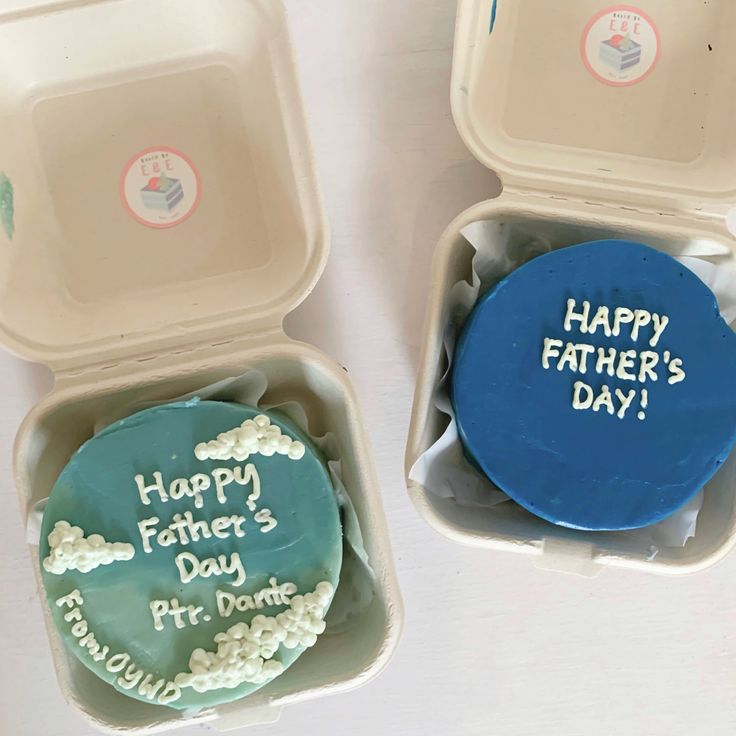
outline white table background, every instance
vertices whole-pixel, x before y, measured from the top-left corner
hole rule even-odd
[[[452,0],[287,0],[321,177],[333,229],[333,250],[327,270],[316,291],[288,321],[289,333],[323,348],[347,367],[360,392],[373,443],[406,609],[404,637],[390,666],[377,680],[355,692],[286,709],[279,725],[250,729],[252,736],[335,733],[342,736],[451,734],[487,736],[733,735],[736,722],[736,554],[706,573],[684,579],[664,579],[609,569],[594,581],[539,571],[525,557],[463,548],[438,537],[418,516],[404,491],[403,459],[432,253],[442,231],[458,212],[498,191],[497,179],[471,158],[454,129],[449,107],[449,79],[455,8]],[[13,435],[26,412],[52,384],[47,371],[1,354],[0,378],[4,393],[0,426],[0,584],[0,736],[79,736],[93,733],[64,703],[56,685],[11,474]],[[4,0],[14,6],[39,0]],[[180,732],[184,736],[203,732],[193,727]]]

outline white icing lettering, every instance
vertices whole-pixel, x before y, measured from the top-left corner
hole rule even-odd
[[[279,585],[276,578],[269,578],[269,587],[257,592],[254,596],[254,600],[257,608],[261,608],[263,603],[267,606],[280,605],[289,605],[291,596],[297,593],[297,586],[289,582]]]
[[[193,476],[190,480],[192,493],[195,500],[195,506],[200,509],[203,505],[202,492],[208,490],[211,486],[211,480],[209,476],[200,473]]]
[[[571,332],[573,328],[573,322],[579,322],[580,326],[579,331],[583,334],[588,333],[588,322],[591,306],[588,301],[583,301],[583,310],[579,313],[575,312],[576,304],[576,299],[568,299],[567,304],[567,311],[564,323],[564,331]]]
[[[174,598],[167,601],[161,600],[153,601],[149,604],[152,614],[154,622],[154,628],[158,631],[163,631],[165,627],[164,617],[169,616],[173,618],[174,626],[178,629],[182,629],[189,625],[197,625],[200,623],[199,618],[200,614],[204,611],[204,607],[191,605],[180,605],[178,599]],[[186,614],[188,621],[185,621],[184,614]]]
[[[154,628],[158,631],[164,630],[163,616],[167,614],[169,610],[169,601],[158,600],[150,602],[149,606],[154,620]]]
[[[254,464],[249,464],[243,469],[239,468],[235,468],[234,475],[236,482],[241,485],[246,485],[252,482],[253,487],[251,492],[246,501],[247,506],[250,511],[256,511],[256,501],[260,498],[261,490],[260,477]]]
[[[271,509],[264,509],[255,514],[254,518],[256,522],[263,525],[260,531],[263,533],[268,533],[278,525],[277,519],[273,518]]]
[[[129,654],[125,653],[115,654],[106,662],[106,668],[108,672],[116,674],[120,672],[127,667],[131,658]]]
[[[573,409],[578,410],[585,410],[590,409],[593,404],[594,397],[594,393],[591,387],[582,382],[578,381],[574,385]],[[583,390],[586,394],[585,399],[582,399]]]
[[[609,320],[609,308],[605,306],[600,306],[588,327],[588,334],[595,334],[599,327],[603,328],[604,333],[607,337],[611,337],[611,328]]]
[[[609,388],[607,385],[603,385],[600,393],[593,403],[593,411],[598,412],[601,408],[605,407],[609,414],[613,415],[615,412],[612,396]]]
[[[135,480],[141,500],[144,505],[152,504],[149,497],[152,492],[157,492],[161,501],[165,503],[169,500],[163,481],[163,477],[161,471],[157,471],[153,473],[154,483],[146,486],[144,475],[135,475]]]
[[[242,486],[246,486],[250,484],[254,477],[259,475],[254,464],[248,464],[243,467],[238,466],[233,469],[233,473],[235,482]]]
[[[101,647],[94,634],[90,631],[87,621],[82,618],[81,610],[77,607],[68,612],[64,618],[69,622],[74,621],[78,622],[71,628],[71,632],[78,640],[77,644],[85,650],[95,662],[103,663],[106,670],[112,674],[124,673],[117,681],[123,689],[131,690],[140,684],[139,693],[148,699],[153,700],[163,684],[163,680],[152,685],[153,675],[147,675],[141,684],[144,673],[131,660],[129,653],[118,653],[107,659],[110,651],[108,646]],[[163,706],[181,698],[181,689],[174,683],[170,681],[158,700]],[[58,599],[56,603],[58,607],[80,606],[83,602],[80,592],[76,590],[68,595]],[[203,609],[199,607],[188,606],[190,620],[197,621],[197,617]]]
[[[155,538],[156,543],[160,546],[165,548],[178,544],[185,546],[198,542],[202,539],[210,539],[214,536],[219,539],[227,539],[233,534],[237,537],[242,538],[247,534],[242,527],[246,522],[246,517],[237,515],[219,517],[210,522],[194,518],[192,512],[187,511],[182,514],[175,514],[167,527],[159,531],[160,518],[155,517],[137,522],[144,549],[149,554],[152,550],[151,540]]]
[[[579,352],[580,350],[579,371],[582,375],[587,373],[587,360],[588,356],[594,354],[595,350],[594,346],[587,344],[578,344],[576,347]]]
[[[636,390],[633,389],[629,390],[628,394],[624,394],[620,389],[616,388],[615,391],[615,395],[620,403],[620,407],[617,413],[618,419],[623,419],[628,409],[631,405],[636,395]]]
[[[238,515],[234,515],[230,517],[236,537],[242,538],[242,537],[246,536],[246,532],[242,528],[242,524],[246,523],[246,518]]]
[[[187,584],[197,577],[199,573],[199,560],[194,554],[186,552],[178,554],[175,558],[175,563],[178,569],[182,583]],[[192,566],[187,570],[188,565]]]
[[[640,309],[634,310],[634,319],[631,336],[634,342],[638,341],[640,330],[651,322],[652,316],[650,312]]]
[[[592,307],[589,301],[583,301],[581,311],[577,311],[578,307],[576,299],[568,299],[564,325],[565,332],[571,332],[577,322],[580,333],[595,335],[600,331],[607,337],[618,337],[622,332],[623,325],[631,325],[630,336],[633,341],[637,342],[643,331],[647,326],[652,325],[652,335],[649,340],[650,347],[656,347],[669,322],[669,318],[643,309],[630,309],[626,307],[619,307],[612,309],[604,305],[598,306],[591,318]],[[549,357],[558,357],[554,352],[559,343],[555,348],[555,341],[548,337],[550,353]]]
[[[154,684],[152,684],[153,676],[148,673],[141,683],[138,689],[138,693],[142,696],[151,701],[155,699],[158,692],[164,685],[166,680],[160,679]]]
[[[151,518],[139,521],[137,525],[142,541],[144,550],[147,554],[152,552],[152,547],[150,543],[150,538],[156,535],[156,526],[160,520],[157,516]]]
[[[223,618],[227,618],[234,612],[237,598],[234,594],[225,591],[217,590],[216,593],[216,602],[219,615]]]
[[[598,348],[598,357],[596,365],[596,372],[600,374],[606,371],[611,378],[615,375],[615,363],[617,355],[617,352],[615,348],[610,348],[607,350],[604,348]]]
[[[246,580],[246,574],[245,569],[239,554],[237,553],[232,553],[229,563],[225,555],[219,555],[218,559],[220,567],[223,573],[235,575],[235,579],[232,583],[233,587],[238,587],[244,584]]]
[[[200,562],[199,575],[204,578],[208,578],[215,574],[220,574],[221,570],[216,558],[207,558]]]
[[[646,410],[648,406],[648,392],[645,388],[641,392],[641,398],[640,403],[642,410],[638,414],[638,419],[642,421],[646,419],[646,414],[644,410]]]
[[[175,683],[169,682],[164,690],[158,698],[159,705],[167,705],[178,700],[181,696],[181,690]]]
[[[69,623],[73,621],[80,621],[82,618],[81,610],[78,608],[76,608],[64,615],[64,620]]]
[[[224,468],[219,468],[214,470],[212,474],[215,481],[216,491],[218,500],[221,504],[225,504],[227,501],[227,497],[224,489],[234,481],[234,473],[230,469]]]
[[[197,542],[200,540],[200,536],[205,539],[210,539],[212,536],[209,526],[205,520],[194,520],[192,513],[188,511],[184,513],[184,517],[187,523],[187,528],[193,542]]]
[[[640,383],[644,383],[648,380],[655,382],[659,379],[655,370],[654,370],[658,364],[660,359],[657,353],[650,351],[643,351],[640,355],[640,367],[638,379]]]
[[[549,370],[550,366],[549,360],[560,356],[560,349],[563,345],[563,341],[549,338],[545,338],[542,356],[542,364],[545,370]]]
[[[226,539],[230,537],[230,533],[225,531],[230,527],[232,522],[230,517],[220,517],[213,520],[211,526],[213,535],[219,539]]]
[[[652,318],[654,329],[654,334],[649,343],[651,347],[656,347],[661,337],[668,325],[670,320],[668,316],[661,316],[656,314],[652,314]]]
[[[586,410],[591,409],[595,412],[605,409],[609,415],[615,415],[620,419],[624,419],[637,394],[637,390],[631,389],[627,393],[616,387],[613,394],[607,385],[602,386],[601,392],[597,395],[591,386],[579,381],[574,385],[573,408],[577,410]],[[618,409],[615,408],[618,403]]]
[[[165,548],[177,544],[177,537],[173,530],[168,528],[159,533],[157,537],[157,542],[160,546]]]
[[[184,552],[176,555],[175,562],[178,569],[182,583],[187,584],[199,576],[205,578],[227,574],[235,575],[235,580],[231,583],[235,587],[240,587],[246,580],[246,572],[239,553],[232,553],[229,560],[226,555],[220,555],[216,558],[208,558],[201,561],[193,554],[188,552]]]
[[[627,370],[634,366],[634,360],[637,356],[637,352],[634,350],[630,350],[619,353],[619,358],[618,367],[616,371],[616,375],[618,379],[632,381],[636,380],[636,375]]]
[[[91,631],[87,635],[80,639],[78,643],[82,647],[86,648],[93,660],[97,662],[103,661],[106,659],[109,652],[109,647],[105,646],[101,648],[95,636]]]
[[[680,358],[675,358],[669,363],[668,368],[671,374],[671,375],[667,382],[672,386],[685,380],[686,374],[682,368],[683,362]]]
[[[180,542],[184,545],[188,545],[190,540],[185,530],[188,525],[185,517],[180,514],[175,514],[172,521],[168,527],[169,530],[177,534]]]
[[[167,490],[161,471],[156,471],[153,475],[155,483],[147,485],[143,475],[139,475],[135,478],[141,500],[146,505],[151,505],[151,495],[156,492],[163,503],[172,500],[180,500],[187,497],[194,499],[194,506],[198,509],[204,508],[204,498],[203,493],[213,486],[213,478],[218,500],[221,504],[226,503],[227,499],[225,489],[234,482],[243,485],[253,484],[253,491],[251,495],[251,500],[256,500],[260,495],[260,478],[254,465],[250,464],[244,467],[228,468],[217,468],[212,471],[211,477],[201,473],[195,474],[190,479],[180,478],[172,480]]]
[[[190,497],[194,495],[192,488],[191,488],[187,479],[176,479],[171,484],[169,488],[169,494],[172,499],[179,500],[186,496]]]
[[[178,599],[174,598],[171,601],[171,605],[169,611],[169,615],[173,617],[175,626],[178,629],[185,628],[186,625],[181,614],[187,613],[187,608],[180,605]]]
[[[56,602],[56,606],[61,607],[66,606],[67,608],[71,608],[75,606],[79,606],[83,605],[84,601],[78,588],[66,596],[59,598]]]
[[[634,312],[628,308],[620,307],[614,310],[614,315],[612,331],[612,335],[618,337],[620,333],[621,325],[633,322],[634,318]]]
[[[138,686],[143,676],[143,671],[134,664],[130,664],[125,671],[122,677],[120,677],[116,680],[119,686],[126,690],[130,690]]]
[[[252,595],[245,595],[237,596],[229,592],[220,590],[216,591],[216,601],[219,615],[223,618],[229,618],[234,611],[245,612],[252,610],[260,610],[269,606],[276,606],[289,605],[292,597],[297,591],[297,586],[290,582],[279,584],[276,578],[272,578],[268,581],[270,587],[257,592]]]
[[[634,342],[638,341],[643,329],[651,324],[653,333],[649,341],[650,347],[656,347],[669,322],[669,318],[643,309],[630,309],[626,307],[618,307],[612,310],[607,306],[602,305],[596,308],[595,314],[591,317],[592,308],[590,302],[584,300],[581,311],[577,311],[577,303],[575,299],[568,299],[567,304],[567,309],[564,321],[564,332],[571,332],[575,323],[579,323],[579,331],[583,334],[596,334],[600,329],[606,337],[617,337],[621,334],[623,325],[631,324],[630,336]]]
[[[576,345],[573,343],[567,343],[565,350],[557,366],[558,371],[563,371],[568,364],[569,368],[572,372],[577,372],[578,368],[578,363]]]
[[[582,343],[576,344],[571,342],[565,343],[564,350],[561,354],[559,348],[563,345],[562,341],[546,338],[542,358],[542,364],[545,369],[550,369],[550,358],[560,358],[557,362],[557,370],[562,371],[568,369],[573,372],[587,373],[588,367],[588,356],[594,354],[595,350],[594,346]]]
[[[72,635],[76,638],[80,638],[86,636],[89,630],[86,620],[82,619],[76,623],[72,626],[71,631]]]

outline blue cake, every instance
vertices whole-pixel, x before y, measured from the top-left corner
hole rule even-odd
[[[715,296],[695,274],[668,255],[641,244],[609,240],[568,247],[543,255],[513,272],[480,300],[465,325],[453,363],[452,398],[460,437],[469,459],[498,487],[532,513],[561,526],[586,530],[619,530],[641,528],[663,520],[687,503],[717,472],[733,448],[736,437],[736,336],[720,315]]]
[[[41,570],[52,618],[68,648],[90,670],[124,694],[143,701],[180,709],[197,709],[221,704],[250,694],[283,673],[325,631],[325,618],[338,583],[342,560],[342,532],[337,501],[327,469],[306,436],[282,418],[240,405],[196,400],[149,409],[109,426],[80,448],[58,478],[45,509],[40,550]]]

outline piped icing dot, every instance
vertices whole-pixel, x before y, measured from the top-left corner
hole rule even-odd
[[[48,536],[49,554],[43,561],[43,569],[54,575],[61,575],[70,570],[78,570],[83,573],[91,571],[102,565],[109,565],[118,561],[127,561],[133,559],[135,552],[133,545],[124,543],[108,543],[102,535],[94,534],[85,539],[83,529],[70,525],[67,521],[61,520],[56,523],[53,531]]]
[[[306,648],[312,647],[325,629],[324,616],[334,594],[334,588],[329,582],[320,582],[314,592],[292,598],[289,609],[274,616],[256,615],[249,624],[239,623],[213,638],[218,648],[213,652],[198,649],[194,651],[189,663],[190,672],[178,674],[175,683],[182,688],[191,688],[200,693],[226,688],[236,688],[245,683],[264,684],[284,672],[281,663],[272,659],[281,646],[291,650],[301,647]]]
[[[243,424],[229,431],[221,433],[213,440],[198,444],[194,450],[195,457],[201,461],[212,459],[226,460],[233,459],[240,461],[247,460],[251,455],[260,454],[266,457],[270,457],[276,454],[287,456],[292,460],[301,460],[304,456],[306,449],[303,443],[283,434],[279,426],[273,424],[267,415],[259,415],[253,419],[246,420]]]

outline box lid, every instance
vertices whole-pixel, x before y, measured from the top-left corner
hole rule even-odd
[[[736,23],[736,4],[729,0],[692,3],[688,0],[639,0],[635,6],[596,0],[460,0],[453,76],[452,105],[457,127],[470,150],[483,164],[496,170],[506,185],[642,206],[724,214],[736,201],[736,128],[732,125],[736,104],[736,51],[729,34]]]
[[[279,328],[285,315],[304,298],[321,274],[328,251],[328,236],[282,4],[269,0],[79,0],[44,4],[36,10],[0,12],[0,198],[0,341],[19,355],[62,369]]]

